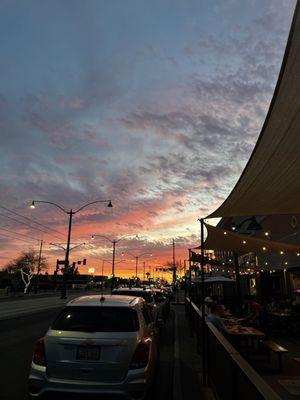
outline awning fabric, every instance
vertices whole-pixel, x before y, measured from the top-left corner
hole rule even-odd
[[[300,14],[299,10],[300,4],[298,0],[282,64],[278,80],[266,119],[254,150],[238,182],[228,197],[220,207],[208,217],[227,217],[251,215],[300,214]]]
[[[245,254],[250,252],[271,254],[270,253],[284,254],[287,253],[292,253],[295,255],[299,254],[300,259],[300,243],[299,246],[291,244],[262,239],[236,233],[206,224],[205,224],[208,234],[204,244],[206,249],[224,251],[232,251],[238,254]]]

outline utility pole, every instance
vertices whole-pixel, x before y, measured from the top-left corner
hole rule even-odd
[[[176,268],[175,253],[175,243],[174,238],[172,243],[173,251],[173,284],[175,290],[176,282]]]
[[[112,275],[111,288],[111,292],[112,292],[114,288],[115,278],[115,254],[116,244],[116,240],[113,240],[113,249],[112,266]]]
[[[101,285],[103,290],[104,280],[104,259],[102,262],[102,271],[101,272],[102,276],[102,280]]]
[[[38,262],[37,271],[35,279],[34,292],[36,294],[38,290],[38,276],[41,270],[41,260],[42,254],[43,240],[41,240],[40,243],[39,255]]]
[[[71,236],[72,218],[74,213],[72,209],[67,213],[69,216],[69,221],[68,234],[66,251],[65,256],[65,261],[63,273],[63,278],[61,294],[61,299],[66,299],[67,297],[66,292],[67,294],[67,282],[68,272],[69,262],[70,242]]]
[[[143,265],[143,280],[145,280],[145,269],[146,263],[144,260]]]
[[[135,278],[137,282],[137,268],[139,260],[139,257],[137,256],[135,256]]]
[[[202,218],[201,217],[200,221],[201,251],[201,284],[202,288],[201,293],[201,300],[202,322],[202,367],[203,385],[206,386],[207,382],[206,376],[207,372],[207,358],[206,337],[206,333],[205,310],[205,296],[204,273],[204,267],[205,261],[204,252],[205,248],[204,243],[204,219]]]

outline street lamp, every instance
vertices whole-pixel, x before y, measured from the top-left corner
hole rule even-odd
[[[152,256],[152,254],[150,253],[144,253],[137,255],[131,254],[133,253],[127,253],[131,256],[135,258],[136,266],[136,270],[135,277],[137,280],[138,276],[138,262],[139,258],[144,257],[142,256],[149,255],[151,258]]]
[[[115,286],[115,278],[114,280],[115,276],[113,275],[112,275],[111,288],[111,294]],[[113,267],[113,265],[112,261],[106,260],[104,258],[103,262],[102,266],[103,266],[105,262],[106,262],[112,265]],[[123,259],[116,262],[114,258],[114,265],[121,263],[125,261],[127,261]]]
[[[124,238],[132,236],[133,235],[125,235],[118,239],[111,239],[104,235],[92,235],[92,240],[95,240],[96,237],[104,238],[105,239],[111,243],[113,244],[112,262],[112,276],[114,280],[115,274],[115,261],[116,243],[117,243],[124,239]],[[135,235],[136,239],[138,236],[139,235]]]
[[[68,215],[69,215],[69,220],[68,233],[67,244],[65,252],[65,260],[63,274],[63,283],[61,293],[61,299],[65,299],[67,298],[66,293],[67,295],[67,281],[66,283],[67,274],[69,263],[69,259],[70,245],[71,235],[72,219],[73,215],[79,212],[83,209],[93,204],[100,203],[108,203],[107,206],[109,207],[113,207],[112,204],[111,200],[99,200],[95,201],[85,204],[76,210],[70,209],[70,211],[65,210],[64,208],[57,204],[52,202],[46,201],[37,200],[33,200],[30,206],[30,208],[34,209],[37,202],[38,203],[43,203],[52,205],[58,208],[64,213]]]

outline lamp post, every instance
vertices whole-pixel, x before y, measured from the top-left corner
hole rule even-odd
[[[105,262],[111,264],[112,266],[114,262],[114,266],[115,265],[125,261],[127,261],[123,259],[119,261],[115,262],[115,258],[113,261],[113,262],[108,260],[102,260],[102,267],[103,267]],[[112,278],[111,289],[111,294],[114,288],[114,283],[115,277],[113,274]]]
[[[148,255],[152,257],[152,254],[150,253],[144,253],[137,255],[131,254],[133,253],[127,253],[131,256],[135,258],[135,277],[137,280],[138,276],[138,262],[139,258],[144,257],[142,256]]]
[[[175,257],[175,241],[174,238],[172,242],[173,258],[173,287],[175,292],[176,286],[176,274],[177,276],[176,272],[177,272]]]
[[[92,235],[92,240],[93,240],[97,237],[103,238],[110,242],[113,246],[112,259],[112,278],[114,282],[115,274],[115,261],[116,243],[117,243],[124,239],[124,238],[132,236],[133,235],[125,235],[118,239],[113,239],[113,240],[104,235]],[[135,235],[135,237],[138,237],[138,235]],[[112,290],[113,288],[113,283],[112,285]]]
[[[69,216],[68,234],[67,239],[67,244],[65,252],[65,260],[63,274],[63,281],[61,293],[61,299],[66,299],[67,297],[67,281],[66,283],[69,263],[69,259],[70,245],[71,237],[72,219],[74,214],[76,214],[85,208],[93,204],[100,203],[108,203],[107,207],[112,207],[112,203],[111,200],[99,200],[95,201],[85,204],[76,210],[70,209],[70,211],[65,210],[64,208],[57,204],[52,202],[40,200],[33,200],[30,206],[30,207],[34,209],[36,203],[43,203],[52,205],[60,209],[61,211]]]

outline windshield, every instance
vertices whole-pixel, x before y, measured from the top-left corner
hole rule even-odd
[[[73,331],[92,332],[131,332],[138,331],[139,327],[138,319],[136,311],[132,309],[123,307],[79,307],[67,307],[61,312],[52,325],[53,330]]]

